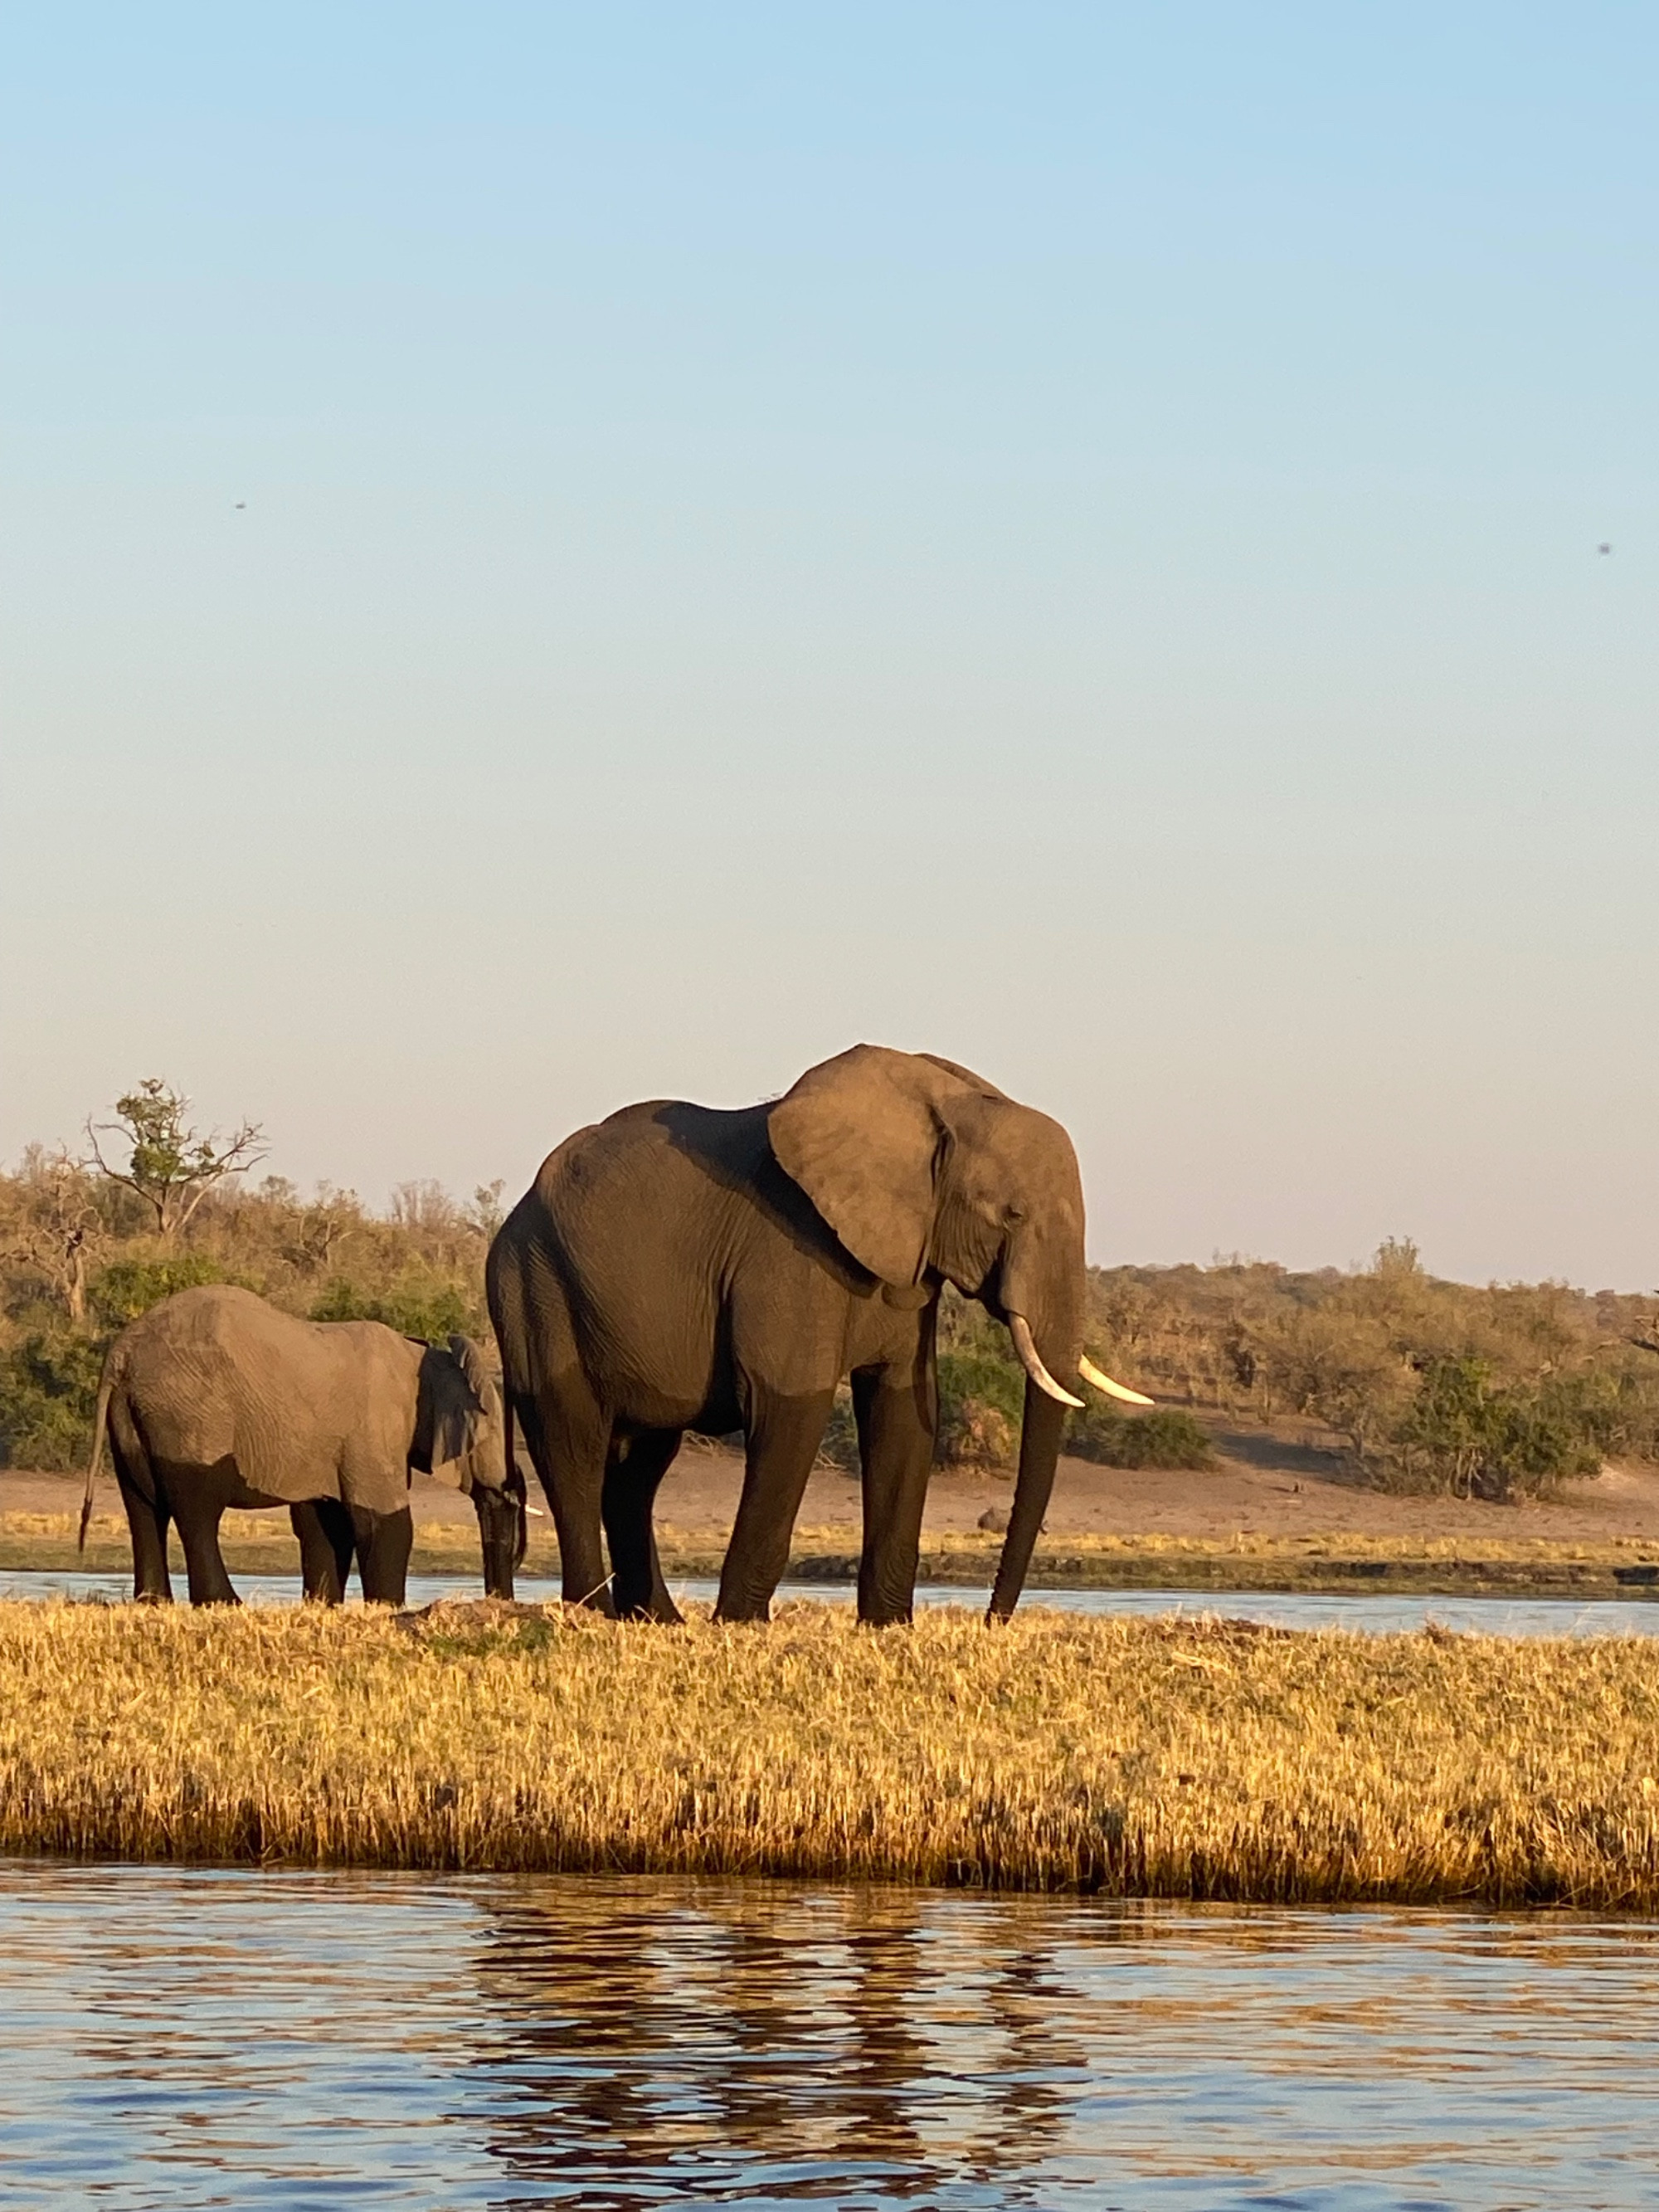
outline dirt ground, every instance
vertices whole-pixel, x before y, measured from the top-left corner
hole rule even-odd
[[[1613,1467],[1551,1502],[1504,1507],[1473,1502],[1392,1498],[1355,1487],[1343,1478],[1338,1457],[1292,1423],[1244,1430],[1209,1422],[1218,1457],[1212,1471],[1127,1471],[1063,1459],[1046,1524],[1050,1535],[1104,1534],[1206,1538],[1347,1535],[1433,1539],[1465,1537],[1594,1542],[1628,1537],[1659,1540],[1659,1466]],[[724,1539],[735,1510],[742,1475],[739,1455],[723,1447],[687,1443],[665,1480],[659,1501],[659,1525],[675,1532]],[[930,1486],[925,1528],[938,1534],[975,1529],[985,1514],[1006,1510],[1012,1496],[1012,1479],[967,1469],[940,1469]],[[78,1510],[82,1477],[0,1470],[0,1512],[64,1513]],[[835,1470],[821,1469],[811,1479],[799,1519],[800,1529],[852,1528],[860,1517],[858,1480]],[[416,1522],[476,1527],[469,1501],[428,1478],[416,1477],[412,1495]],[[98,1511],[119,1513],[114,1481],[106,1475],[100,1485]]]

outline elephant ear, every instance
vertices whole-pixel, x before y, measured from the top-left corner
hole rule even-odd
[[[458,1334],[450,1336],[447,1348],[432,1347],[424,1364],[424,1384],[428,1394],[431,1434],[430,1468],[433,1474],[468,1486],[460,1467],[478,1445],[497,1394],[478,1346],[471,1340]]]
[[[927,1262],[939,1173],[951,1143],[949,1103],[981,1087],[979,1079],[933,1058],[860,1044],[805,1073],[769,1113],[769,1131],[774,1154],[859,1264],[886,1283],[906,1287],[917,1282]]]

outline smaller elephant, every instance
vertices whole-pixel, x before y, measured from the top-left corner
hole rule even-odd
[[[221,1553],[217,1528],[224,1510],[287,1504],[300,1543],[306,1596],[339,1603],[355,1552],[366,1600],[402,1605],[412,1542],[410,1471],[433,1472],[471,1496],[478,1516],[486,1593],[510,1597],[525,1540],[525,1486],[507,1468],[501,1399],[476,1343],[457,1334],[444,1346],[428,1346],[375,1322],[314,1323],[287,1316],[244,1288],[207,1285],[167,1297],[120,1334],[104,1360],[81,1525],[82,1545],[106,1437],[132,1538],[135,1598],[161,1603],[172,1599],[167,1554],[168,1524],[178,1525],[192,1604],[238,1602]]]

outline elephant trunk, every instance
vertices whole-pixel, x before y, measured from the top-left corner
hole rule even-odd
[[[514,1596],[514,1573],[524,1559],[527,1541],[527,1504],[525,1481],[518,1468],[514,1449],[512,1402],[507,1399],[503,1407],[505,1480],[498,1483],[475,1479],[471,1492],[479,1523],[485,1595],[512,1600]]]
[[[522,1557],[523,1498],[500,1489],[490,1490],[480,1486],[472,1494],[479,1524],[484,1595],[511,1600],[514,1595],[514,1571]]]
[[[1028,1376],[1025,1388],[1018,1467],[1010,1520],[988,1613],[988,1621],[1008,1620],[1017,1606],[1051,1496],[1066,1407]]]

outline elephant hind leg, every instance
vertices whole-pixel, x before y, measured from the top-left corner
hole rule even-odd
[[[300,1542],[303,1591],[306,1600],[335,1607],[343,1602],[356,1540],[349,1512],[337,1498],[319,1498],[290,1506],[290,1524]]]
[[[579,1370],[574,1368],[514,1404],[541,1484],[553,1511],[561,1554],[562,1597],[566,1603],[583,1603],[608,1614],[614,1610],[603,1544],[603,1492],[611,1433],[611,1413],[596,1401]]]
[[[167,1536],[171,1514],[164,1494],[155,1485],[135,1437],[119,1436],[112,1419],[110,1442],[112,1460],[132,1545],[135,1601],[154,1603],[171,1603],[173,1596],[167,1555]]]
[[[677,1623],[682,1620],[663,1579],[653,1527],[653,1511],[657,1488],[681,1445],[682,1431],[671,1429],[646,1431],[613,1442],[604,1479],[602,1512],[612,1570],[612,1596],[617,1616]]]
[[[182,1502],[174,1498],[173,1511],[185,1558],[190,1599],[193,1606],[235,1605],[240,1602],[226,1570],[220,1548],[218,1529],[223,1508],[216,1498],[189,1496]]]
[[[787,1566],[793,1528],[835,1398],[832,1389],[789,1397],[763,1397],[751,1406],[746,1431],[746,1465],[743,1490],[721,1575],[715,1618],[726,1621],[763,1621],[769,1618],[771,1598]]]
[[[402,1607],[405,1603],[407,1573],[413,1540],[412,1513],[408,1505],[393,1513],[380,1514],[352,1508],[349,1519],[355,1534],[359,1572],[365,1601]]]

